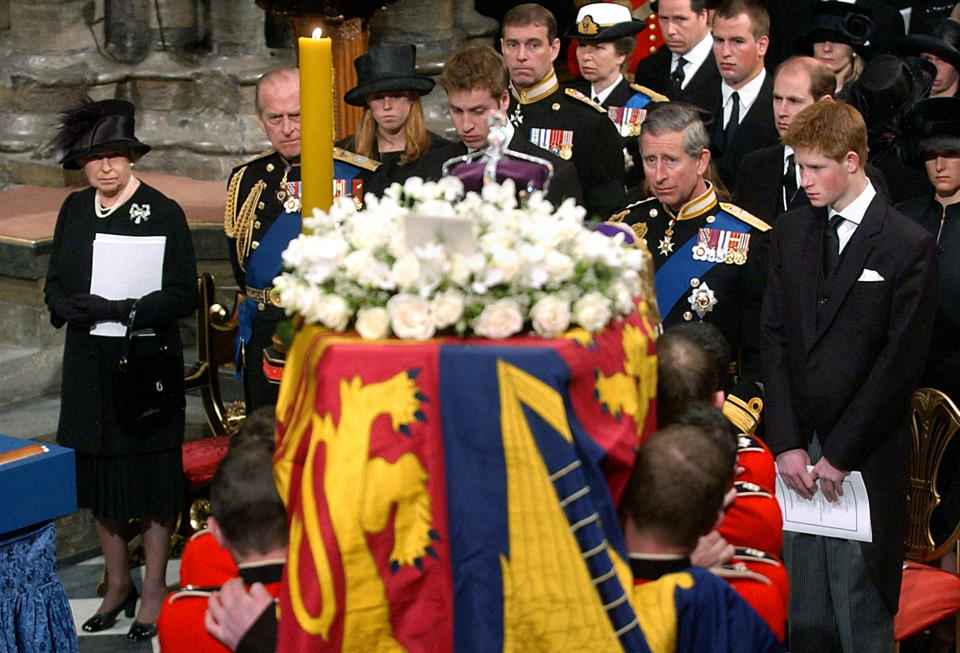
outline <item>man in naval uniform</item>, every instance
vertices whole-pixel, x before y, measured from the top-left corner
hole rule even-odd
[[[263,371],[263,350],[270,345],[278,323],[285,318],[285,313],[271,293],[273,280],[281,270],[281,256],[288,243],[301,232],[300,181],[300,116],[299,72],[296,68],[277,68],[263,75],[256,86],[256,106],[258,122],[273,147],[269,151],[234,168],[228,186],[224,224],[229,243],[229,255],[238,287],[245,297],[238,310],[237,366],[243,373],[244,394],[247,414],[262,406],[275,404],[279,387],[267,379]],[[364,175],[376,169],[377,163],[338,148],[334,155],[335,192],[353,197],[356,202],[362,199]]]
[[[270,345],[277,323],[285,317],[284,310],[271,298],[272,280],[280,272],[282,251],[300,231],[300,116],[299,74],[296,68],[278,68],[263,75],[257,83],[256,102],[258,123],[269,139],[272,149],[260,156],[236,167],[230,175],[225,212],[225,231],[229,241],[229,254],[238,287],[245,297],[238,310],[239,323],[237,365],[243,372],[244,395],[248,414],[260,406],[276,404],[277,386],[271,384],[262,372],[262,350]]]
[[[645,240],[653,258],[657,299],[664,326],[703,319],[717,326],[731,345],[733,356],[730,367],[733,377],[725,384],[731,393],[743,400],[759,395],[759,310],[762,299],[762,261],[756,259],[757,239],[770,229],[769,225],[732,204],[719,201],[712,186],[703,176],[710,161],[709,136],[696,108],[686,104],[662,103],[649,111],[641,129],[642,164],[653,197],[630,205],[611,219],[631,225],[638,237]]]
[[[621,136],[627,162],[627,186],[633,186],[642,180],[637,139],[647,106],[652,102],[667,102],[667,97],[648,88],[630,83],[623,75],[622,71],[628,58],[636,45],[636,34],[646,27],[646,22],[634,19],[627,8],[616,3],[600,2],[586,5],[579,10],[576,24],[564,35],[577,40],[576,56],[583,79],[570,83],[569,87],[586,95],[606,110]]]
[[[584,196],[584,204],[589,216],[606,218],[623,203],[625,194],[624,181],[624,161],[619,135],[603,108],[578,91],[559,87],[553,64],[560,50],[555,18],[550,11],[537,4],[522,4],[510,10],[504,17],[501,46],[511,77],[510,120],[521,135],[537,145],[573,162],[577,170]]]

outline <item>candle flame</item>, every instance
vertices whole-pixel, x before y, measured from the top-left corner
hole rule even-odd
[[[312,37],[314,39],[318,39],[322,37],[322,31],[320,27],[318,27],[313,30]]]

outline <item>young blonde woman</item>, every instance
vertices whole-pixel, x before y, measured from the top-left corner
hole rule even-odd
[[[365,107],[362,119],[355,133],[339,142],[338,146],[377,161],[381,164],[375,172],[364,173],[364,192],[379,195],[394,181],[401,182],[418,173],[417,165],[425,154],[433,148],[449,143],[438,135],[428,131],[420,98],[434,87],[433,80],[415,73],[415,45],[386,45],[373,48],[356,59],[354,63],[358,76],[358,85],[345,93],[345,100],[348,104]]]

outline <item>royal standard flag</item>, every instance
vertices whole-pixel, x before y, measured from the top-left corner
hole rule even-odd
[[[626,482],[636,447],[653,427],[656,371],[652,325],[644,305],[637,313],[594,336],[579,331],[551,340],[530,337],[505,340],[366,341],[309,326],[299,332],[289,353],[277,409],[278,431],[274,473],[288,513],[290,532],[288,563],[280,598],[279,650],[368,652],[649,650],[627,597],[632,583],[615,507]]]

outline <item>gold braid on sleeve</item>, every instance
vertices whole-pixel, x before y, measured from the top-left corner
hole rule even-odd
[[[228,238],[235,238],[237,224],[236,207],[238,198],[240,182],[246,170],[246,165],[232,176],[228,184],[227,195],[224,214],[224,231]]]
[[[233,233],[231,237],[235,238],[236,252],[240,266],[245,272],[247,258],[249,254],[254,224],[256,220],[256,210],[261,194],[266,186],[266,182],[261,179],[256,182],[245,200],[236,213],[236,217],[233,226]]]

